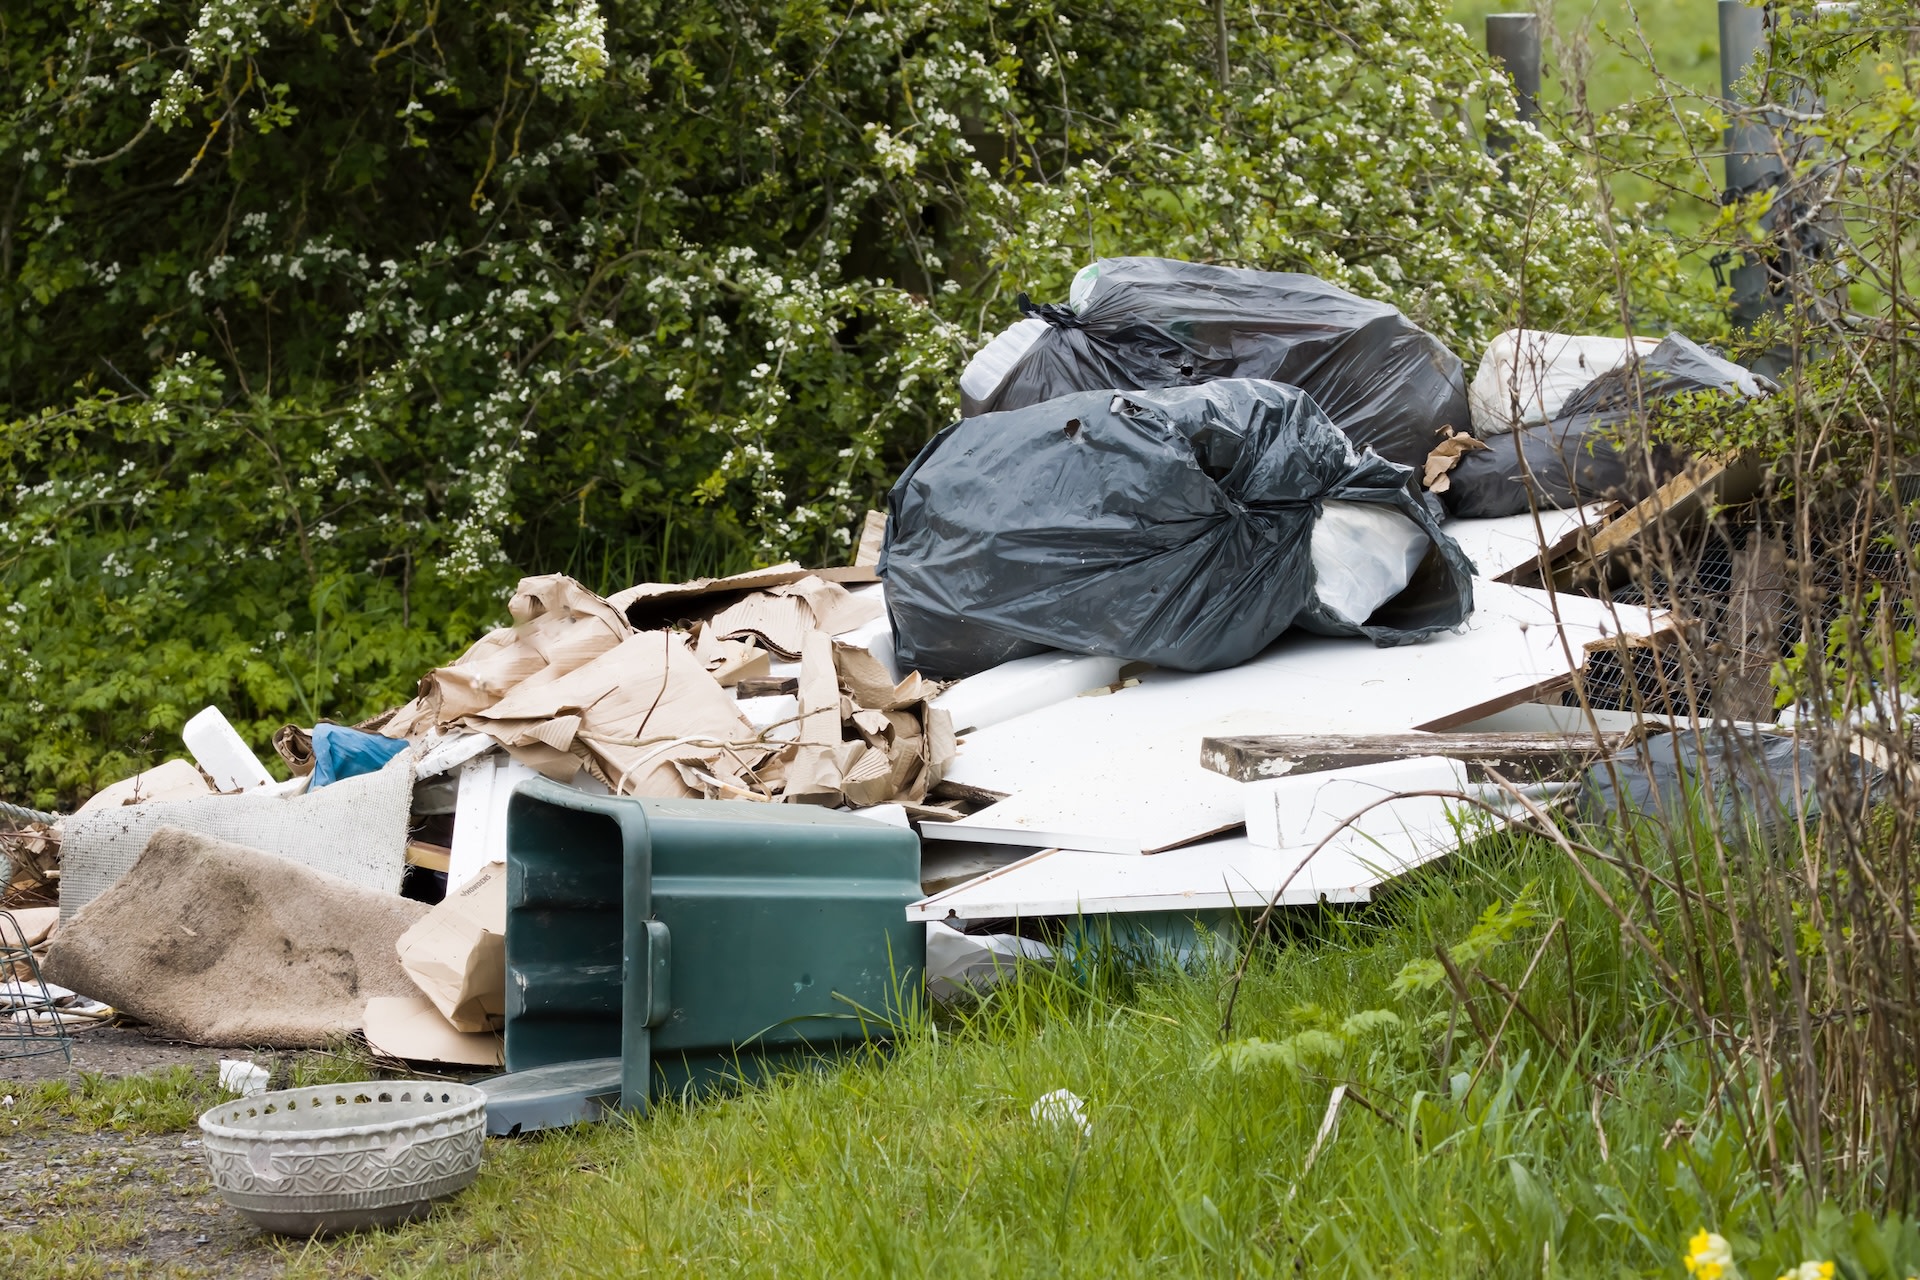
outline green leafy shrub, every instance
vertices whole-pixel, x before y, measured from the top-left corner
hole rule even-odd
[[[1286,0],[1277,10],[1232,11],[1225,84],[1211,33],[1150,4],[1002,6],[989,0],[928,0],[904,7],[508,0],[479,8],[374,0],[317,7],[288,0],[29,0],[0,25],[0,161],[15,180],[0,210],[0,479],[11,495],[0,529],[0,605],[14,649],[0,663],[0,789],[47,802],[84,793],[170,740],[197,703],[220,702],[256,743],[285,718],[350,720],[393,700],[491,620],[518,572],[567,570],[600,587],[790,555],[840,558],[861,512],[956,405],[954,378],[967,352],[1013,316],[1016,292],[1061,297],[1072,270],[1097,253],[1149,252],[1314,272],[1399,304],[1467,355],[1511,321],[1589,327],[1619,322],[1612,254],[1654,279],[1674,271],[1668,242],[1627,221],[1601,223],[1581,160],[1512,120],[1509,93],[1438,0]],[[1482,151],[1481,110],[1519,138],[1503,169]]]

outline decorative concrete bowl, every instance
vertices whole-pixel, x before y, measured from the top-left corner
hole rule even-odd
[[[474,1181],[480,1164],[485,1120],[485,1094],[468,1085],[419,1081],[384,1081],[284,1090],[228,1101],[205,1112],[199,1120],[212,1179],[226,1201],[268,1232],[305,1236],[389,1226],[424,1215],[434,1201],[453,1195]]]

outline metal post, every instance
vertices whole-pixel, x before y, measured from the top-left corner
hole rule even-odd
[[[1736,196],[1758,191],[1786,172],[1767,121],[1743,113],[1744,105],[1734,92],[1734,85],[1747,74],[1765,40],[1766,13],[1763,7],[1750,6],[1741,0],[1718,0],[1722,94],[1729,121],[1726,137],[1725,175],[1727,192]]]
[[[1513,84],[1519,118],[1529,123],[1537,118],[1541,75],[1541,44],[1537,14],[1532,13],[1488,14],[1486,21],[1486,43],[1488,52],[1506,71]],[[1495,153],[1508,150],[1512,141],[1502,130],[1488,129],[1488,146]]]

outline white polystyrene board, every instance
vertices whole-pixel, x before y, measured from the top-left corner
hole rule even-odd
[[[416,780],[428,779],[455,769],[491,749],[496,740],[484,734],[462,731],[455,731],[444,736],[429,740],[415,767]]]
[[[1243,820],[1245,801],[1238,781],[1199,767],[1197,738],[1189,752],[1183,735],[1162,741],[1145,741],[1107,761],[1098,771],[1047,780],[940,829],[942,839],[1041,846],[1064,845],[1087,852],[1135,856],[1154,853],[1237,827]]]
[[[1239,784],[1243,798],[1248,839],[1262,848],[1282,848],[1313,844],[1334,833],[1343,824],[1362,835],[1379,835],[1409,826],[1424,827],[1446,823],[1447,803],[1442,797],[1401,794],[1425,791],[1466,791],[1468,781],[1464,762],[1437,756],[1423,756],[1305,774],[1295,774]]]
[[[1376,886],[1455,849],[1459,840],[1450,824],[1437,824],[1369,837],[1343,832],[1315,854],[1311,848],[1262,849],[1241,834],[1219,837],[1151,857],[1119,858],[1096,852],[1050,849],[908,906],[909,920],[978,920],[1178,910],[1259,909],[1277,894],[1282,906],[1369,901]]]
[[[1442,532],[1453,539],[1473,563],[1478,576],[1494,580],[1535,558],[1544,548],[1551,548],[1580,528],[1598,526],[1601,515],[1614,504],[1596,504],[1569,510],[1546,510],[1494,518],[1450,519],[1441,525]]]
[[[1566,676],[1585,660],[1584,645],[1611,635],[1653,633],[1666,619],[1645,610],[1562,593],[1550,600],[1548,593],[1475,579],[1476,610],[1459,631],[1439,634],[1420,644],[1380,649],[1363,640],[1288,633],[1258,657],[1237,667],[1200,674],[1151,668],[1134,685],[1102,698],[1070,698],[968,735],[945,774],[951,782],[1012,796],[1041,788],[1076,797],[1097,796],[1117,806],[1126,788],[1152,777],[1159,796],[1182,794],[1216,776],[1200,766],[1200,742],[1204,737],[1232,734],[1400,732]]]
[[[948,711],[956,733],[962,734],[999,723],[1091,690],[1115,684],[1124,663],[1121,659],[1051,651],[1010,661],[957,682],[934,700],[933,706]]]
[[[506,811],[515,786],[540,775],[537,770],[500,755],[487,755],[462,765],[456,802],[454,831],[449,856],[447,892],[454,893],[491,862],[506,861]]]

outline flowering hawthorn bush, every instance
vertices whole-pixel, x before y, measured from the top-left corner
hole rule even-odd
[[[1293,0],[1231,12],[1224,83],[1209,23],[1161,5],[918,0],[903,5],[536,0],[450,7],[421,0],[20,1],[0,27],[0,302],[0,479],[9,494],[0,523],[0,793],[67,799],[172,746],[176,728],[203,701],[220,702],[256,741],[283,719],[351,718],[393,699],[500,613],[503,587],[522,571],[570,570],[596,586],[791,555],[834,558],[905,459],[956,411],[955,377],[968,352],[1015,316],[1014,296],[1062,297],[1073,270],[1097,253],[1155,253],[1317,273],[1403,307],[1467,356],[1508,324],[1617,325],[1617,261],[1672,315],[1691,306],[1667,241],[1629,219],[1601,215],[1578,158],[1513,120],[1511,94],[1438,0]],[[1481,146],[1486,123],[1518,135],[1503,168]]]

